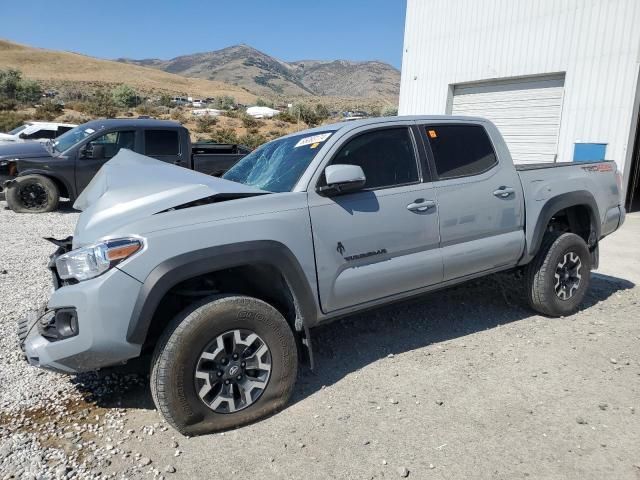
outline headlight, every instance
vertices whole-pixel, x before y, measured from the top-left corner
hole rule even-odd
[[[143,245],[142,239],[136,238],[124,238],[120,239],[110,240],[74,250],[57,258],[55,262],[58,274],[61,279],[75,279],[82,281],[96,277],[104,273],[142,249]]]

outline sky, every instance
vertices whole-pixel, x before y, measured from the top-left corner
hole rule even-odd
[[[150,0],[66,1],[58,2],[30,0],[3,2],[0,24],[0,38],[41,48],[71,51],[101,58],[171,58],[179,55],[214,50],[237,44],[244,43],[285,61],[309,59],[320,60],[344,59],[353,60],[382,60],[400,69],[406,0],[208,0]]]

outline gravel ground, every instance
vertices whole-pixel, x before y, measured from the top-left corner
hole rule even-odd
[[[67,207],[60,213],[31,216],[0,210],[0,478],[301,478],[310,479],[343,478],[363,479],[394,478],[505,478],[640,479],[640,326],[638,322],[640,259],[636,241],[640,232],[640,216],[630,216],[624,229],[602,243],[602,271],[593,275],[592,286],[581,312],[568,318],[551,320],[531,313],[524,303],[519,281],[508,275],[497,275],[427,296],[418,301],[396,305],[321,327],[313,332],[318,367],[314,373],[303,369],[292,403],[283,412],[250,426],[221,434],[185,439],[167,426],[152,406],[145,371],[131,367],[72,377],[49,373],[30,367],[22,360],[15,336],[15,319],[46,299],[51,283],[44,266],[54,247],[40,239],[44,236],[64,237],[72,232],[77,215]]]

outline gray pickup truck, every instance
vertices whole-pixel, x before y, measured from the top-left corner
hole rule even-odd
[[[589,286],[590,271],[598,265],[598,243],[625,221],[614,162],[546,164],[515,166],[500,133],[490,121],[477,118],[428,116],[383,118],[328,125],[273,140],[245,157],[218,179],[125,151],[106,163],[75,203],[82,212],[73,237],[53,241],[59,246],[49,262],[55,287],[45,311],[20,320],[19,335],[26,358],[32,365],[72,373],[120,364],[152,351],[151,389],[156,406],[174,427],[185,434],[200,434],[235,427],[260,418],[285,406],[295,384],[299,358],[307,357],[313,367],[310,330],[323,322],[500,271],[522,271],[531,308],[553,318],[576,312]],[[129,175],[118,174],[126,164]]]
[[[251,150],[241,146],[203,142],[192,144],[188,130],[177,122],[163,120],[122,118],[93,120],[72,129],[47,143],[31,142],[0,145],[0,192],[4,191],[8,207],[19,213],[44,213],[56,210],[60,196],[74,201],[102,166],[124,148],[167,162],[214,176],[220,175]],[[119,175],[128,176],[127,165],[123,165]]]

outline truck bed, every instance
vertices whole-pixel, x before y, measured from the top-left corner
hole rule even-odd
[[[612,164],[615,168],[615,162],[611,160],[607,160],[603,161],[581,162],[559,162],[551,163],[545,162],[541,163],[519,164],[515,164],[516,171],[525,171],[541,169],[554,168],[572,166],[585,166],[601,164]]]

